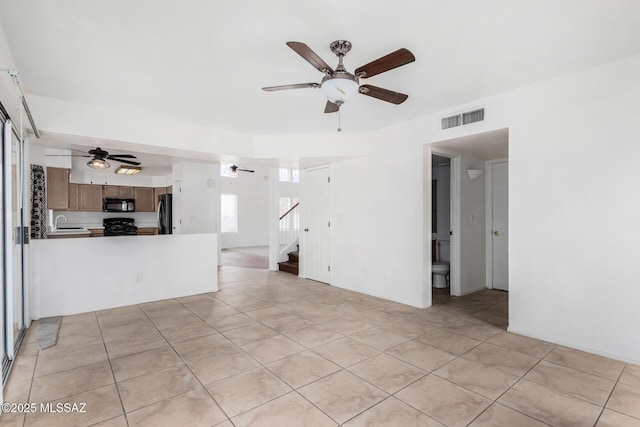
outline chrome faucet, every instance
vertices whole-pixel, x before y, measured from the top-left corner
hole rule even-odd
[[[58,228],[58,221],[60,218],[64,218],[65,222],[68,222],[68,218],[66,216],[62,215],[59,215],[55,217],[54,224],[54,230],[57,230]]]

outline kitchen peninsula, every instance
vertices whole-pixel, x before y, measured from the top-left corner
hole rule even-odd
[[[31,314],[34,319],[59,315],[68,315],[208,292],[218,291],[217,270],[217,255],[218,236],[214,233],[193,234],[142,236],[122,236],[106,238],[35,239],[31,241]]]

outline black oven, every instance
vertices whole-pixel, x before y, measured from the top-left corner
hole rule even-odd
[[[103,212],[135,212],[135,203],[134,199],[125,199],[107,198],[103,198]]]

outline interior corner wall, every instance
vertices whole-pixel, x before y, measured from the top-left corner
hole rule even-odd
[[[637,189],[640,178],[638,163],[640,156],[640,129],[638,125],[640,90],[640,55],[542,83],[516,92],[514,102],[520,117],[509,128],[509,282],[509,330],[595,353],[640,364],[640,340],[636,339],[640,322],[638,272],[640,253],[639,199]]]
[[[470,179],[467,173],[467,169],[476,169],[484,171],[485,167],[485,161],[462,154],[460,158],[460,196],[460,282],[461,296],[485,288],[486,284],[486,226],[485,222],[486,214],[485,180],[486,172],[474,181]]]
[[[422,173],[423,146],[412,141],[412,136],[393,131],[366,135],[371,151],[369,156],[337,162],[331,165],[331,285],[415,306],[424,306],[422,265],[423,261],[423,208],[423,177]]]
[[[269,172],[267,167],[261,166],[257,167],[251,166],[255,173],[239,172],[237,177],[220,177],[220,194],[232,194],[237,195],[237,211],[238,233],[221,233],[221,248],[227,248],[257,246],[265,246],[269,244],[269,222],[270,218],[269,203]]]
[[[218,233],[220,221],[220,180],[219,174],[220,166],[219,162],[205,163],[198,163],[184,162],[174,166],[174,176],[175,182],[173,190],[173,222],[177,229],[177,234]]]

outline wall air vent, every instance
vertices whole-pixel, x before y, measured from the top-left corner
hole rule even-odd
[[[484,108],[468,112],[462,114],[462,124],[464,125],[484,120]]]
[[[441,129],[446,129],[477,122],[484,120],[484,107],[479,109],[454,115],[448,117],[442,118],[442,124]]]
[[[451,116],[443,118],[442,119],[442,129],[446,129],[459,126],[461,125],[461,115],[459,114],[457,115]]]

